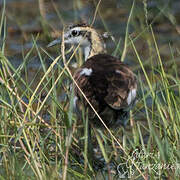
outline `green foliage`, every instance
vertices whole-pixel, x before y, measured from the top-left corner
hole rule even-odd
[[[130,121],[126,128],[120,127],[110,130],[111,134],[105,129],[97,130],[93,130],[92,136],[96,159],[92,167],[87,157],[88,149],[88,117],[83,116],[80,121],[74,112],[73,107],[74,94],[70,87],[72,80],[71,76],[68,71],[62,64],[63,61],[60,53],[54,60],[45,49],[38,47],[37,42],[40,37],[32,38],[33,45],[31,49],[24,54],[22,63],[16,69],[5,53],[6,49],[6,31],[5,0],[1,14],[0,31],[1,33],[0,66],[0,179],[39,179],[58,179],[62,178],[71,179],[119,179],[123,172],[126,177],[131,175],[135,179],[146,178],[155,179],[168,178],[177,179],[180,175],[180,88],[178,65],[179,49],[168,43],[168,52],[171,58],[166,63],[161,54],[162,47],[159,44],[159,33],[154,31],[153,23],[157,19],[161,17],[169,19],[172,28],[177,29],[176,20],[172,13],[169,11],[165,14],[165,7],[158,6],[156,16],[153,17],[152,23],[148,24],[148,14],[152,15],[152,10],[148,9],[147,1],[145,0],[141,4],[143,8],[138,5],[139,1],[131,6],[130,1],[122,2],[127,3],[129,12],[133,9],[126,28],[125,44],[123,45],[126,49],[122,51],[122,39],[113,42],[116,46],[113,55],[117,55],[121,52],[123,52],[123,61],[125,55],[133,60],[132,64],[136,64],[131,68],[136,72],[139,85],[138,94],[138,101],[131,113]],[[28,65],[30,64],[34,53],[38,56],[41,66],[33,76],[29,73]],[[106,30],[110,28],[106,22],[102,17],[101,11],[97,9]],[[67,66],[71,67],[71,60],[77,50],[77,48],[66,62]],[[145,53],[138,50],[142,42],[145,47]],[[48,66],[46,62],[47,56],[54,61]],[[82,56],[79,50],[78,64],[82,64]],[[135,36],[129,32],[130,25],[136,34]],[[47,23],[43,26],[45,34],[47,34]],[[58,11],[58,17],[63,21],[62,14]],[[143,10],[138,13],[136,8]],[[71,50],[64,52],[69,55]],[[75,9],[81,5],[79,0],[78,5]]]

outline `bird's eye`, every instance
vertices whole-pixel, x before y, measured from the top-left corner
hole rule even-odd
[[[73,35],[71,36],[77,36],[78,35],[78,31],[77,30],[73,30],[71,34]]]

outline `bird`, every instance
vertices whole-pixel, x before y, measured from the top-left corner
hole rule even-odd
[[[74,108],[81,112],[84,107],[87,109],[88,117],[90,124],[96,127],[103,127],[102,123],[99,119],[96,114],[87,101],[83,96],[79,89],[80,88],[90,103],[96,111],[106,125],[106,126],[110,128],[112,127],[125,126],[130,116],[130,111],[135,104],[136,100],[137,88],[137,81],[136,76],[129,67],[118,58],[111,55],[107,54],[106,50],[106,46],[102,36],[96,29],[85,23],[79,23],[67,27],[64,32],[64,44],[79,45],[83,48],[85,61],[75,72],[73,76],[79,88],[76,86],[74,86]],[[60,42],[60,39],[56,39],[49,44],[48,47],[52,46]]]
[[[96,159],[97,159],[94,153],[94,147],[92,143],[91,134],[91,128],[93,128],[97,133],[96,128],[104,128],[102,127],[111,128],[116,128],[122,126],[126,126],[130,116],[130,111],[136,102],[137,87],[137,83],[136,76],[129,67],[118,58],[111,55],[107,54],[106,48],[106,44],[104,42],[103,37],[96,29],[85,23],[78,23],[80,24],[69,25],[64,31],[64,35],[63,40],[64,44],[79,45],[83,48],[84,54],[84,61],[82,65],[75,71],[73,75],[74,83],[71,89],[74,93],[74,108],[76,112],[82,120],[83,110],[85,113],[85,119],[87,119],[87,133],[84,127],[84,134],[88,133],[87,134],[88,139],[87,154],[88,161],[93,167]],[[48,48],[61,42],[60,37],[48,44]],[[101,120],[104,122],[103,124]]]

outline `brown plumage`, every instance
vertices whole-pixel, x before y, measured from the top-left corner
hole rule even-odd
[[[129,94],[132,90],[137,88],[136,80],[134,75],[132,71],[128,67],[128,66],[123,63],[118,59],[114,57],[107,54],[98,54],[90,58],[75,72],[74,77],[78,85],[84,93],[94,108],[104,121],[106,125],[110,127],[119,124],[124,124],[124,121],[128,118],[129,108],[134,104],[135,98],[134,94],[132,98],[132,102],[128,104],[127,99]],[[75,95],[78,98],[76,102],[78,108],[81,110],[82,106],[88,107],[89,118],[95,125],[99,126],[102,124],[96,116],[94,112],[86,101],[82,96],[77,87],[75,87]],[[82,73],[84,68],[87,72]],[[88,73],[88,69],[90,72],[92,73]]]

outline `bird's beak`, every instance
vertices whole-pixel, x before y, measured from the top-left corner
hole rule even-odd
[[[60,44],[61,43],[61,39],[59,38],[57,39],[56,39],[48,44],[47,47],[51,47],[57,44]]]

